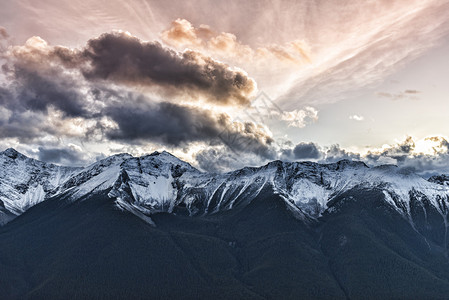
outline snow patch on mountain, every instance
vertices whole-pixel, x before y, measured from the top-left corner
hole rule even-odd
[[[56,193],[57,188],[72,176],[79,168],[65,167],[44,163],[27,157],[10,148],[0,153],[0,200],[5,211],[16,216],[22,213],[32,206],[43,201],[50,196]]]

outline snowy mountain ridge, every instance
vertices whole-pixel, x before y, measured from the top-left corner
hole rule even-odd
[[[12,149],[8,149],[0,153],[0,225],[21,214],[33,205],[55,196],[61,196],[74,201],[98,192],[108,191],[108,195],[120,209],[131,212],[152,224],[151,215],[158,212],[178,213],[182,211],[190,215],[211,214],[241,206],[247,205],[263,191],[271,191],[281,197],[296,217],[306,221],[317,219],[326,211],[332,212],[333,208],[328,207],[331,200],[352,189],[376,189],[382,191],[385,202],[405,218],[411,220],[411,205],[412,201],[428,204],[446,220],[449,206],[449,187],[444,180],[447,177],[433,177],[428,181],[411,172],[389,165],[370,168],[363,163],[345,160],[330,164],[321,164],[310,162],[291,162],[273,161],[262,167],[249,167],[223,174],[212,174],[202,172],[167,152],[157,152],[141,157],[134,157],[128,154],[113,155],[84,168],[63,167],[45,163],[29,158]]]
[[[45,163],[28,157],[10,148],[0,153],[0,225],[23,213],[29,208],[43,201],[50,196],[54,195],[59,186],[70,178],[79,168],[66,167]]]

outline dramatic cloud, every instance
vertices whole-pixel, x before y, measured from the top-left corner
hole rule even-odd
[[[58,46],[50,46],[43,40],[37,37],[30,38],[25,45],[13,47],[9,54],[11,58],[15,58],[17,65],[40,68],[44,65],[58,67],[81,72],[88,81],[95,81],[99,80],[132,86],[151,88],[153,92],[158,92],[165,96],[178,96],[187,97],[191,100],[201,100],[221,105],[248,105],[256,89],[256,83],[242,71],[231,68],[227,65],[195,51],[176,52],[167,48],[156,42],[145,42],[124,32],[115,32],[101,35],[97,38],[89,40],[85,49],[71,49]]]
[[[299,161],[310,160],[322,163],[333,163],[344,159],[355,161],[363,161],[367,164],[373,166],[385,164],[395,164],[402,168],[412,169],[426,178],[436,174],[447,173],[447,161],[449,161],[449,143],[445,137],[435,136],[416,141],[413,137],[408,137],[402,141],[390,146],[386,145],[380,149],[372,149],[365,154],[349,151],[342,148],[337,144],[329,146],[321,146],[312,142],[301,142],[295,145],[288,141],[284,145],[274,144],[270,145],[270,156],[264,156],[257,152],[243,151],[237,153],[229,151],[227,148],[211,148],[199,151],[195,157],[198,166],[204,170],[219,172],[224,172],[250,165],[261,165],[273,159],[279,159],[289,161]]]
[[[278,159],[285,161],[314,161],[320,163],[333,163],[344,159],[357,161],[361,160],[365,161],[369,161],[374,165],[379,164],[379,161],[369,160],[359,154],[344,150],[338,145],[332,145],[329,147],[322,147],[315,143],[311,142],[301,142],[295,145],[291,145],[288,141],[285,145],[273,145],[272,149],[274,150],[273,157],[265,157],[256,152],[242,152],[238,153],[230,152],[227,148],[219,147],[210,147],[206,149],[198,151],[195,156],[196,165],[206,171],[217,172],[221,173],[241,168],[245,166],[260,166],[273,160]]]
[[[167,102],[154,101],[144,96],[124,91],[110,90],[101,90],[97,89],[88,92],[94,98],[99,113],[82,113],[76,118],[69,118],[51,109],[44,110],[44,107],[29,106],[30,110],[22,111],[21,107],[12,107],[12,111],[3,109],[4,119],[0,113],[1,128],[0,133],[1,137],[16,137],[24,139],[40,138],[44,135],[68,136],[77,134],[72,126],[79,130],[79,136],[84,139],[88,139],[90,135],[100,134],[100,139],[123,141],[127,143],[136,144],[151,142],[177,147],[184,146],[191,142],[224,143],[234,151],[243,151],[256,152],[268,157],[272,141],[271,133],[265,128],[250,122],[233,122],[228,115],[194,107]],[[59,95],[66,103],[65,109],[75,103],[78,97],[71,97],[71,90],[67,90],[67,95]],[[14,98],[16,102],[22,100],[26,102],[29,98]],[[44,104],[49,106],[52,102]],[[62,111],[67,113],[67,108]]]
[[[313,143],[299,143],[301,144],[297,144],[293,150],[294,157],[297,159],[317,159],[321,157],[321,152],[317,145]]]
[[[29,112],[21,113],[12,112],[1,107],[0,112],[0,138],[17,138],[21,142],[26,143],[31,141],[36,138],[42,138],[48,133],[42,128],[42,124],[45,124],[45,117],[38,114],[34,114]]]
[[[316,144],[312,142],[301,142],[296,145],[292,146],[290,141],[288,146],[280,147],[280,159],[289,161],[306,160],[316,160],[324,157],[325,154],[321,148]]]
[[[39,147],[37,155],[39,160],[47,162],[65,165],[78,165],[85,162],[85,155],[76,147],[72,145],[67,146],[69,147],[55,148],[51,148]]]
[[[71,117],[80,116],[86,116],[90,113],[86,107],[86,102],[79,91],[80,87],[70,78],[60,76],[57,71],[47,72],[40,72],[32,71],[16,66],[13,72],[15,80],[11,87],[16,97],[10,97],[6,107],[15,111],[23,111],[27,110],[38,111],[46,111],[51,106],[61,111],[66,115]]]
[[[415,150],[415,142],[413,138],[409,136],[405,140],[401,142],[391,146],[386,144],[382,149],[378,150],[371,150],[366,154],[365,158],[372,163],[376,163],[385,159],[385,158],[389,158],[392,163],[400,164],[404,163],[407,159],[422,155],[422,153],[417,153]]]
[[[391,145],[384,146],[383,149],[370,151],[361,158],[371,164],[376,165],[384,163],[390,163],[398,165],[400,167],[413,169],[424,177],[428,177],[432,175],[444,173],[448,172],[447,164],[449,160],[449,143],[446,138],[439,136],[435,136],[416,141],[414,138],[410,137],[405,138],[404,141]]]
[[[348,1],[345,5],[332,1],[233,1],[227,2],[201,1],[195,4],[183,1],[109,1],[106,7],[102,1],[86,0],[83,4],[62,0],[56,6],[54,1],[41,1],[35,8],[24,2],[4,2],[0,11],[1,28],[0,32],[0,142],[5,145],[18,145],[38,157],[61,164],[79,159],[78,152],[66,145],[81,145],[86,152],[98,151],[108,154],[121,149],[140,154],[163,148],[192,157],[202,169],[220,172],[277,159],[331,162],[343,159],[363,160],[370,164],[393,163],[403,167],[413,167],[421,173],[442,171],[448,158],[446,137],[432,137],[425,141],[410,139],[378,149],[372,148],[367,154],[348,151],[382,141],[394,135],[402,135],[411,123],[426,122],[425,114],[435,120],[424,129],[438,133],[444,122],[444,76],[447,68],[443,65],[421,81],[415,78],[428,73],[404,74],[396,71],[448,37],[448,1],[436,0]],[[388,112],[383,122],[370,122],[372,141],[367,137],[358,139],[345,122],[335,122],[347,118],[362,122],[363,116],[353,113],[369,111],[371,96],[353,106],[353,90],[367,92],[366,88],[382,81],[392,72],[397,72],[388,81],[397,80],[394,86],[387,84],[377,87],[379,97],[391,99],[416,99],[427,94],[429,112],[422,114],[424,101],[395,102],[379,101],[386,106],[373,109],[373,117],[382,111]],[[410,65],[411,69],[420,70],[444,60],[444,47]],[[272,96],[258,105],[253,97],[263,91]],[[407,103],[407,119],[397,119],[398,111],[402,111]],[[101,34],[117,28],[131,31],[135,36],[123,31]],[[358,122],[357,131],[362,132],[368,124]],[[335,143],[343,141],[352,148],[344,149]],[[322,122],[318,122],[318,108],[324,115]],[[316,143],[333,139],[330,146]],[[304,130],[300,129],[314,122],[318,125]],[[346,103],[327,105],[348,98]],[[379,136],[391,128],[387,136]],[[331,131],[327,124],[335,124]],[[317,141],[309,142],[314,135]]]
[[[39,37],[30,38],[24,46],[11,46],[3,56],[6,62],[1,70],[6,79],[5,87],[0,87],[0,136],[4,138],[17,138],[22,141],[42,138],[46,136],[63,137],[78,137],[85,141],[92,139],[137,144],[151,142],[176,147],[181,147],[193,142],[202,142],[208,144],[225,144],[233,151],[256,152],[265,157],[272,157],[271,145],[273,141],[269,130],[252,122],[232,121],[228,114],[192,105],[200,98],[211,103],[241,106],[249,104],[249,96],[254,92],[255,83],[241,71],[231,69],[226,65],[193,51],[179,53],[163,47],[158,43],[144,42],[126,33],[116,32],[91,39],[84,49],[72,49],[50,45]],[[169,101],[145,95],[145,89],[140,93],[131,87],[140,86],[156,86]],[[178,93],[185,96],[181,99],[167,96]],[[61,154],[68,155],[66,151]]]
[[[386,149],[381,152],[381,155],[388,156],[395,158],[400,158],[410,154],[415,150],[415,142],[412,137],[409,136],[402,142],[395,145],[391,147],[387,147]]]
[[[279,76],[277,72],[283,60],[274,59],[277,64],[270,64],[270,68],[259,70],[257,76],[247,67],[255,62],[239,65],[255,78],[263,90],[271,89],[286,95],[283,100],[289,110],[295,109],[294,105],[299,102],[303,105],[313,102],[337,101],[346,98],[346,91],[378,81],[438,43],[448,31],[448,2],[439,0],[348,1],[343,5],[337,1],[294,1],[290,0],[262,1],[255,0],[218,2],[214,1],[146,1],[132,0],[126,1],[110,0],[106,6],[103,1],[87,0],[80,5],[77,1],[61,0],[57,1],[40,1],[38,7],[30,7],[28,2],[4,1],[0,15],[3,25],[20,41],[32,35],[41,35],[58,44],[73,45],[104,32],[119,28],[129,31],[142,38],[154,40],[159,32],[163,32],[160,38],[168,42],[196,45],[194,41],[201,40],[202,45],[218,36],[214,49],[228,49],[224,46],[237,44],[249,46],[254,52],[259,48],[266,48],[269,57],[276,57],[272,49],[282,48],[287,54],[286,64],[295,66],[284,76]],[[289,56],[303,60],[308,67],[306,57],[310,57],[310,67],[304,68],[291,62]],[[246,57],[242,51],[231,51],[232,47],[221,53],[237,53],[236,58]],[[301,51],[296,51],[294,45],[288,46],[298,40]],[[307,55],[300,55],[302,50]],[[194,25],[183,19],[191,21]]]
[[[447,173],[447,163],[449,160],[449,143],[444,137],[436,136],[417,141],[411,137],[404,138],[404,140],[393,145],[386,145],[382,149],[372,150],[365,154],[356,153],[343,149],[337,144],[326,147],[321,147],[314,143],[299,143],[295,147],[283,149],[281,159],[288,160],[316,160],[321,163],[332,163],[344,159],[356,161],[364,161],[367,165],[375,166],[385,164],[393,164],[399,166],[397,167],[412,169],[426,178],[436,174]]]
[[[232,69],[228,66],[198,52],[188,50],[181,53],[166,48],[157,42],[144,42],[126,33],[116,32],[102,35],[98,38],[89,40],[86,48],[79,52],[64,51],[60,48],[56,48],[53,54],[58,56],[68,66],[80,67],[83,74],[88,80],[99,79],[137,86],[139,85],[159,88],[168,95],[174,95],[178,94],[195,98],[202,97],[217,104],[228,104],[245,105],[249,104],[250,98],[255,90],[255,82],[247,76],[244,72]]]
[[[167,102],[150,102],[146,99],[133,99],[131,105],[112,104],[103,110],[103,115],[108,116],[118,127],[105,129],[108,138],[114,140],[124,140],[130,142],[152,141],[172,146],[181,146],[191,142],[202,142],[219,143],[223,142],[236,151],[267,152],[273,140],[270,134],[266,129],[251,122],[233,122],[228,115],[214,113],[210,111],[193,107],[183,106]]]

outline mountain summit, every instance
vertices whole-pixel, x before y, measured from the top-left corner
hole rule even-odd
[[[428,207],[440,213],[443,222],[447,213],[449,190],[449,186],[441,183],[441,177],[433,177],[428,181],[411,172],[405,172],[395,166],[387,165],[370,168],[362,162],[345,160],[330,164],[321,164],[309,162],[291,162],[273,161],[264,166],[256,168],[246,168],[223,174],[212,174],[201,172],[190,165],[165,151],[137,157],[127,154],[119,154],[108,157],[84,168],[64,167],[33,160],[11,148],[0,153],[0,194],[2,223],[5,223],[34,205],[53,197],[61,197],[74,201],[90,195],[107,191],[108,195],[118,208],[129,211],[152,223],[150,215],[162,212],[175,213],[181,206],[190,216],[216,213],[228,210],[240,205],[246,205],[259,195],[262,190],[268,189],[282,198],[295,217],[307,222],[315,220],[324,214],[334,211],[333,199],[346,192],[356,189],[374,189],[382,192],[384,202],[413,224],[413,205],[420,205],[425,211]]]

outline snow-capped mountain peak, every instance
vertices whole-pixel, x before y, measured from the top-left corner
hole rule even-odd
[[[0,153],[0,203],[2,207],[0,210],[0,224],[22,213],[32,206],[43,201],[54,193],[53,191],[72,176],[79,168],[66,167],[49,164],[27,157],[14,149],[10,148]]]
[[[22,213],[30,207],[50,197],[61,196],[74,201],[96,193],[106,192],[119,208],[130,211],[151,223],[150,215],[159,212],[175,212],[178,207],[184,207],[190,215],[215,213],[248,204],[264,190],[269,190],[280,196],[296,216],[304,220],[310,220],[318,218],[326,211],[331,200],[351,189],[374,189],[382,191],[385,202],[407,219],[411,215],[411,201],[429,202],[443,217],[447,214],[449,186],[442,182],[444,178],[432,178],[428,181],[410,171],[389,165],[370,168],[362,162],[344,160],[329,164],[321,164],[310,162],[293,162],[273,161],[261,167],[248,167],[224,174],[211,174],[202,172],[167,152],[155,152],[138,158],[126,153],[111,156],[83,168],[73,168],[44,163],[27,157],[12,149],[8,149],[0,153],[0,215],[5,221]]]
[[[25,159],[26,157],[17,151],[13,148],[9,148],[0,153],[0,155],[6,156],[12,159],[21,158],[21,159]]]

